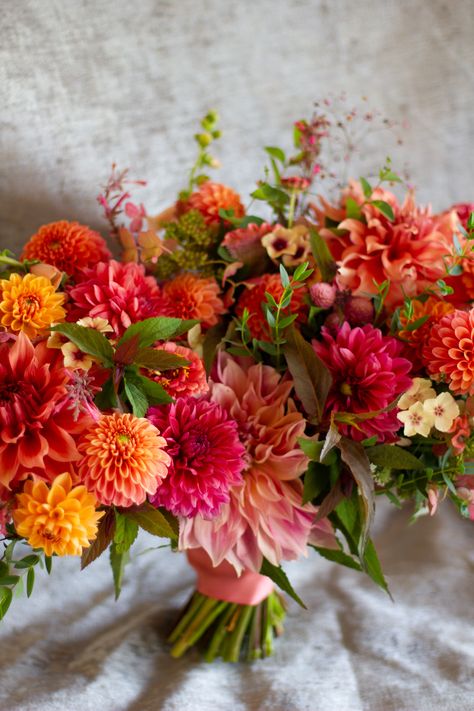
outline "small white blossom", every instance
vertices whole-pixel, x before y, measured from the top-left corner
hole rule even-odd
[[[397,413],[397,416],[400,421],[404,423],[404,435],[410,437],[419,434],[426,437],[429,433],[434,424],[434,418],[432,414],[426,411],[422,402],[416,402],[410,406],[407,410]]]
[[[423,404],[424,410],[434,418],[434,425],[437,430],[441,432],[447,432],[450,430],[455,418],[459,416],[460,412],[459,407],[451,394],[446,392],[440,394],[435,398],[425,400]]]
[[[423,402],[430,398],[435,398],[436,394],[431,385],[432,385],[431,380],[422,378],[414,378],[412,386],[401,396],[397,404],[398,408],[402,410],[407,410],[414,404],[418,402]]]

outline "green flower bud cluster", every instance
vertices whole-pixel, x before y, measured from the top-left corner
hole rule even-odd
[[[180,217],[176,223],[170,223],[166,229],[166,239],[173,240],[179,245],[178,249],[170,254],[163,254],[158,261],[156,273],[160,279],[165,279],[182,271],[197,271],[204,275],[210,275],[214,273],[213,265],[208,262],[212,259],[211,253],[218,246],[216,231],[208,228],[201,214],[197,210],[192,210]]]

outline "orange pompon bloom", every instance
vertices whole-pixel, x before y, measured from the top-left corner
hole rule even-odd
[[[102,236],[88,227],[75,222],[59,221],[43,225],[30,239],[25,246],[21,258],[26,259],[37,259],[53,266],[76,278],[85,267],[93,267],[97,262],[109,259],[111,255]]]
[[[233,210],[236,218],[244,217],[245,212],[240,197],[235,191],[228,187],[219,183],[208,181],[201,185],[197,191],[191,194],[184,204],[184,211],[186,212],[193,209],[199,211],[204,218],[207,225],[218,225],[222,219],[219,215],[219,209],[229,210]]]
[[[406,343],[410,350],[410,355],[405,354],[413,363],[416,369],[422,365],[422,354],[424,346],[428,338],[432,325],[446,315],[453,312],[456,308],[452,304],[435,297],[430,296],[426,301],[422,302],[416,299],[412,301],[413,309],[409,318],[402,308],[399,317],[401,328],[398,333],[398,337]],[[418,320],[425,318],[425,321],[419,326],[413,330],[409,330],[410,325],[415,324]]]
[[[16,531],[21,536],[25,537],[32,548],[42,548],[48,556],[55,554],[60,556],[69,555],[81,555],[83,549],[88,547],[97,536],[97,523],[105,513],[96,511],[97,502],[95,496],[88,492],[83,485],[73,487],[70,473],[65,473],[56,477],[50,488],[45,482],[28,480],[25,484],[23,492],[17,495],[12,514]]]
[[[8,330],[14,332],[22,331],[31,339],[42,333],[54,323],[64,321],[66,313],[62,306],[66,296],[62,293],[57,293],[51,281],[45,277],[28,274],[22,276],[18,274],[12,274],[9,279],[0,280],[0,310],[1,324]]]
[[[428,340],[423,351],[423,359],[429,372],[435,379],[446,380],[451,391],[456,394],[474,394],[474,307],[468,312],[457,310],[445,316],[437,323],[432,326]]]
[[[154,495],[161,482],[167,475],[171,459],[163,449],[166,445],[166,440],[160,436],[159,430],[147,420],[130,414],[115,413],[111,415],[105,415],[86,432],[79,443],[78,448],[83,457],[79,465],[79,477],[89,491],[93,491],[100,502],[106,505],[127,506],[142,504],[148,495]]]
[[[223,314],[226,310],[223,302],[219,295],[220,289],[214,278],[199,277],[191,273],[184,273],[165,283],[162,288],[162,299],[160,315],[188,319],[198,319],[204,327],[210,327],[217,323],[219,315]]]

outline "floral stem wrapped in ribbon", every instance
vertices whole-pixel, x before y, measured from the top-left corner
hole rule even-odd
[[[435,514],[440,503],[448,499],[466,519],[474,519],[474,217],[471,204],[460,204],[437,215],[418,203],[388,161],[375,175],[348,182],[332,196],[325,190],[333,172],[326,156],[348,152],[340,137],[350,132],[323,101],[310,121],[298,121],[294,128],[295,152],[288,157],[280,147],[267,147],[268,168],[250,197],[265,210],[251,210],[234,190],[210,179],[206,172],[218,164],[210,149],[220,135],[214,111],[203,118],[197,138],[198,154],[187,183],[172,206],[154,218],[132,199],[132,189],[141,184],[115,168],[99,199],[112,235],[122,246],[122,261],[113,259],[102,236],[87,227],[65,220],[40,227],[28,240],[19,259],[5,249],[0,258],[0,618],[7,612],[15,589],[24,577],[28,596],[32,595],[37,565],[51,571],[53,557],[79,555],[84,569],[109,548],[116,597],[140,529],[167,540],[174,551],[185,551],[197,575],[197,588],[170,635],[171,655],[179,657],[196,644],[203,646],[205,659],[252,660],[272,654],[274,636],[281,634],[286,605],[277,587],[304,607],[281,564],[313,553],[366,574],[389,592],[370,534],[376,500],[383,495],[396,505],[409,500],[415,517]]]

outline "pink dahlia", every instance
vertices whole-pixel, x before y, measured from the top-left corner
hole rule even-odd
[[[259,363],[244,368],[227,354],[219,352],[215,374],[210,384],[212,401],[219,404],[237,423],[241,440],[246,448],[246,463],[242,482],[231,489],[229,502],[223,505],[218,516],[210,522],[200,515],[190,519],[182,519],[180,523],[180,546],[183,549],[204,547],[216,567],[225,559],[240,573],[243,569],[259,570],[264,556],[275,565],[283,559],[294,559],[305,553],[308,540],[313,535],[314,507],[302,504],[302,485],[300,477],[307,467],[307,459],[296,441],[305,431],[305,421],[290,398],[292,383],[283,379],[273,368]]]
[[[229,502],[230,488],[241,484],[245,450],[239,439],[237,425],[220,405],[203,399],[195,399],[191,397],[180,397],[171,405],[150,408],[148,418],[160,431],[167,443],[167,450],[172,460],[168,476],[162,483],[151,502],[158,506],[163,506],[176,515],[191,517],[200,514],[204,520],[216,517],[223,504]]]
[[[105,318],[112,325],[117,336],[121,335],[129,325],[149,317],[157,315],[160,301],[160,291],[153,277],[146,277],[144,266],[133,263],[122,263],[112,260],[108,262],[100,262],[94,267],[83,271],[83,279],[80,283],[69,290],[71,302],[67,320],[74,321],[84,317],[98,317]]]
[[[34,347],[24,334],[20,333],[14,343],[7,342],[0,345],[0,483],[9,489],[32,473],[50,482],[55,476],[69,469],[72,463],[80,459],[75,439],[90,423],[91,419],[83,414],[75,421],[73,412],[69,409],[68,388],[70,381],[69,373],[62,365],[60,353],[47,348],[43,341]]]
[[[394,338],[382,335],[381,331],[368,324],[362,327],[352,328],[346,321],[335,335],[323,326],[321,342],[313,341],[314,350],[331,372],[333,383],[326,402],[326,411],[327,417],[333,412],[342,412],[353,414],[382,411],[375,416],[358,422],[356,427],[346,424],[340,426],[340,431],[358,441],[376,435],[379,442],[394,442],[400,425],[397,415],[398,408],[387,409],[398,397],[410,387],[412,381],[408,374],[411,368],[411,363],[400,355],[403,345]]]
[[[159,371],[145,371],[148,377],[162,385],[165,390],[174,398],[186,395],[200,396],[208,391],[208,387],[204,365],[200,357],[191,349],[177,344],[173,342],[168,342],[155,346],[155,350],[161,350],[181,356],[189,362],[189,365],[171,370]]]
[[[365,296],[378,292],[374,280],[379,284],[386,280],[390,280],[390,288],[385,303],[390,308],[402,303],[405,295],[413,297],[421,293],[439,279],[446,275],[445,259],[451,254],[454,233],[457,229],[458,219],[454,210],[438,215],[432,215],[430,209],[417,206],[411,192],[401,206],[393,194],[378,187],[371,196],[371,200],[382,200],[390,205],[394,214],[394,221],[389,220],[375,205],[367,203],[359,183],[352,183],[344,196],[344,200],[349,198],[360,204],[361,220],[345,216],[340,221],[343,211],[328,211],[327,216],[333,219],[337,214],[337,235],[325,225],[325,214],[316,211],[321,224],[320,233],[327,240],[333,256],[339,267],[338,283],[341,289],[349,289],[353,294]]]

